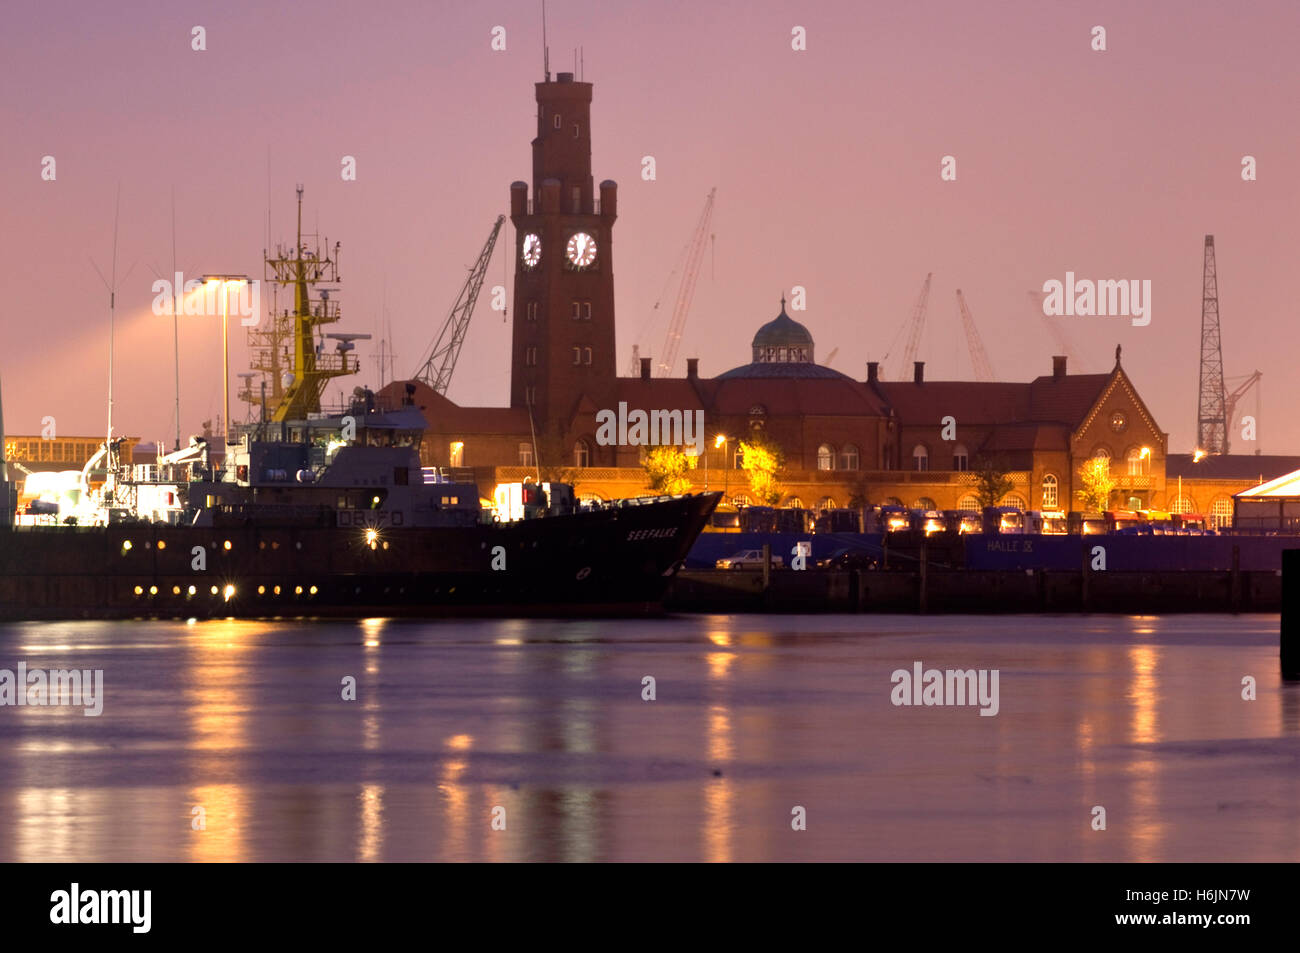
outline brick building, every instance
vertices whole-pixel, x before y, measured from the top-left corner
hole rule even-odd
[[[815,362],[815,343],[809,328],[787,315],[783,299],[778,316],[761,324],[753,337],[751,362],[712,377],[700,376],[698,359],[688,359],[685,378],[653,378],[646,358],[637,377],[620,378],[616,370],[613,257],[618,186],[607,179],[594,188],[591,164],[591,85],[563,72],[536,85],[537,133],[532,142],[532,183],[513,182],[509,191],[516,241],[509,407],[462,408],[421,382],[393,382],[385,391],[387,401],[407,400],[424,410],[429,426],[422,453],[426,465],[472,468],[485,494],[497,483],[529,479],[573,481],[580,496],[606,498],[645,494],[644,446],[600,440],[599,413],[620,411],[703,413],[705,436],[693,475],[695,490],[722,489],[736,504],[750,503],[745,473],[739,471],[738,442],[760,429],[785,453],[785,504],[819,508],[885,502],[945,509],[974,507],[977,463],[987,459],[1006,472],[1014,487],[1003,501],[1029,509],[1074,509],[1079,469],[1089,458],[1108,457],[1118,488],[1111,505],[1161,509],[1177,504],[1166,484],[1168,440],[1122,367],[1118,347],[1114,368],[1107,374],[1070,375],[1064,357],[1054,357],[1051,372],[1026,383],[929,381],[920,362],[911,381],[883,382],[874,363],[860,380]]]

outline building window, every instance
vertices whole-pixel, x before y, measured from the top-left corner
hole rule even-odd
[[[1232,523],[1233,511],[1232,499],[1226,496],[1221,496],[1213,501],[1210,516],[1215,528],[1229,527]]]
[[[531,467],[535,465],[533,450],[531,443],[523,442],[518,444],[519,456],[519,465],[523,467]]]
[[[536,366],[537,362],[537,348],[534,346],[528,346],[525,351],[525,362],[526,366]]]
[[[818,447],[817,454],[817,466],[818,470],[830,471],[834,469],[834,450],[829,444],[823,444]]]
[[[450,444],[449,451],[450,467],[464,467],[464,442],[460,441],[455,441]]]
[[[978,498],[972,494],[967,494],[959,500],[957,507],[959,511],[965,512],[982,513],[982,508]]]
[[[1099,447],[1094,452],[1092,458],[1095,461],[1101,461],[1105,469],[1109,471],[1111,456],[1109,449],[1105,447]]]
[[[574,186],[571,193],[572,201],[572,212],[576,214],[581,212],[581,194],[580,187]]]
[[[1126,456],[1128,475],[1133,476],[1146,475],[1148,471],[1147,465],[1150,454],[1149,449],[1144,453],[1142,449],[1134,447],[1129,450]]]
[[[999,504],[1007,507],[1013,507],[1019,510],[1023,511],[1027,509],[1026,501],[1020,495],[1012,493],[1005,496]]]
[[[1051,508],[1056,509],[1059,505],[1059,482],[1057,476],[1050,474],[1044,475],[1042,486],[1042,506],[1045,508]]]
[[[738,444],[735,448],[733,455],[733,469],[743,469],[743,451]]]
[[[919,444],[913,447],[912,455],[915,471],[925,471],[929,469],[928,460],[928,449],[923,445]]]
[[[528,321],[536,321],[538,317],[538,302],[534,301],[527,302],[526,315]]]
[[[850,444],[846,444],[841,450],[840,455],[840,469],[845,470],[858,470],[860,462],[858,448],[854,445]]]
[[[578,346],[572,346],[573,358],[573,365],[577,366],[581,364],[581,348]]]
[[[562,115],[558,113],[553,116],[553,124],[555,129],[562,129]]]
[[[786,499],[785,504],[784,504],[786,508],[799,509],[803,507],[801,499],[795,495]]]
[[[931,498],[925,497],[920,497],[913,505],[913,509],[927,510],[936,510],[937,508],[935,503]]]
[[[575,467],[582,468],[590,467],[590,459],[591,453],[590,446],[585,439],[579,439],[574,446],[574,463]]]
[[[738,508],[745,507],[750,505],[750,501],[747,495],[742,494],[731,497],[731,504]]]
[[[1178,514],[1192,514],[1196,512],[1194,501],[1190,498],[1184,496],[1176,498],[1171,507],[1171,512]]]
[[[897,497],[891,496],[886,499],[884,505],[897,506],[902,507],[902,500]]]
[[[836,508],[835,500],[831,497],[827,496],[820,499],[815,507],[819,512]]]
[[[967,448],[963,444],[959,443],[954,447],[953,454],[953,470],[958,471],[967,471],[969,468],[969,460]]]
[[[535,386],[527,386],[524,390],[524,398],[526,405],[532,406],[536,404],[536,393]]]
[[[571,302],[571,316],[573,320],[591,320],[591,302],[575,300]]]
[[[583,363],[586,365],[592,365],[592,348],[588,346],[583,348]]]

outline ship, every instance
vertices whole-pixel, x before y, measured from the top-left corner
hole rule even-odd
[[[336,278],[330,257],[302,241],[300,188],[298,242],[265,258],[270,281],[293,290],[294,306],[274,319],[294,345],[284,367],[273,366],[273,395],[261,386],[260,419],[227,428],[229,438],[219,453],[200,435],[150,464],[124,464],[111,432],[82,471],[79,491],[59,501],[33,501],[21,515],[4,456],[3,411],[0,405],[0,620],[211,618],[331,618],[553,615],[574,616],[645,614],[660,611],[665,592],[722,496],[719,492],[605,501],[580,501],[569,484],[541,480],[497,486],[489,507],[464,471],[422,465],[420,451],[426,419],[408,398],[388,407],[369,388],[357,387],[349,404],[323,411],[320,398],[326,381],[358,370],[353,334],[322,334],[319,326],[338,321],[337,300],[313,286]],[[324,350],[329,338],[338,342],[334,354]]]

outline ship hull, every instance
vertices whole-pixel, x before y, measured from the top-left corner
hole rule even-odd
[[[126,524],[95,528],[34,527],[0,530],[0,619],[225,618],[512,615],[610,615],[658,612],[665,592],[717,502],[717,494],[676,498],[497,525],[397,529],[300,525],[260,522],[202,528],[153,524]]]

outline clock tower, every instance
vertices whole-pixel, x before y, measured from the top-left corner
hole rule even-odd
[[[612,232],[617,210],[616,183],[603,181],[596,197],[592,180],[590,114],[593,84],[575,82],[572,72],[536,84],[537,134],[532,143],[532,193],[527,183],[518,181],[511,184],[511,218],[515,228],[515,278],[510,403],[514,408],[531,408],[537,430],[567,427],[584,395],[599,407],[610,406],[616,389]]]

